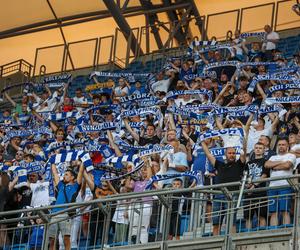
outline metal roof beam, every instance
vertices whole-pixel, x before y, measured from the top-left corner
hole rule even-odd
[[[200,33],[202,37],[202,40],[208,39],[207,38],[205,27],[205,24],[203,20],[202,20],[199,12],[194,0],[189,0],[190,3],[192,7],[192,13],[194,16],[196,20],[196,24],[198,27]]]
[[[172,32],[169,37],[167,41],[165,42],[164,47],[165,48],[171,47],[170,46],[170,44],[172,40],[175,36],[178,31],[181,27],[181,25],[185,23],[186,22],[187,22],[188,15],[189,15],[192,9],[192,6],[190,6],[182,16],[182,17],[173,29]],[[186,42],[186,38],[184,41]]]
[[[127,40],[131,38],[131,49],[135,56],[136,55],[142,55],[144,54],[138,43],[138,42],[133,33],[131,36],[132,31],[124,16],[122,14],[121,10],[114,1],[108,0],[103,0],[103,1],[107,8],[110,12],[112,16]]]
[[[177,40],[178,44],[182,44],[186,43],[186,38],[183,31],[181,27],[179,27],[178,26],[177,31],[174,35],[174,38]],[[169,10],[166,12],[168,17],[171,22],[175,25],[179,22],[179,20],[178,16],[176,12],[176,9],[172,10]],[[163,2],[165,7],[171,6],[171,0],[164,0]]]
[[[60,25],[61,27],[78,24],[86,22],[98,20],[106,18],[111,17],[111,12],[107,11],[101,11],[86,13],[65,17],[60,18],[61,23],[62,24],[58,25],[55,19],[45,21],[23,26],[16,28],[11,29],[0,32],[0,39],[1,39],[32,33],[47,30],[58,28]],[[146,10],[142,7],[128,7],[123,13],[124,17],[128,17],[141,15],[145,14],[160,13],[172,9],[184,8],[188,6],[187,2],[182,4],[174,5],[167,7],[163,7],[163,5],[154,5],[154,9]]]
[[[153,13],[151,14],[145,14],[146,18],[149,23],[150,27],[155,39],[158,49],[162,49],[163,48],[163,44],[159,33],[159,29],[156,24],[156,21],[158,21],[158,18],[157,13]],[[142,5],[145,10],[153,9],[153,4],[151,1],[145,0],[140,0],[140,4]]]

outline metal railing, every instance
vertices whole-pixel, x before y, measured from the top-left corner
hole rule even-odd
[[[114,35],[97,38],[74,42],[68,44],[69,48],[76,46],[77,49],[73,51],[75,59],[74,61],[75,69],[91,67],[95,68],[99,65],[108,64],[115,65],[119,68],[126,68],[131,62],[139,57],[139,53],[132,53],[131,43],[133,35],[136,37],[138,42],[134,52],[138,52],[140,47],[148,54],[165,51],[167,49],[180,47],[171,36],[176,28],[178,21],[176,22],[162,22],[155,25],[155,28],[159,30],[162,42],[165,45],[163,49],[158,49],[154,38],[151,32],[153,25],[144,26],[132,29],[129,39],[125,39],[121,31],[117,28]],[[284,29],[300,27],[300,20],[296,16],[291,9],[294,2],[293,0],[282,0],[284,1],[273,2],[266,4],[254,6],[212,14],[200,17],[206,24],[206,28],[200,35],[198,30],[187,36],[200,36],[202,39],[215,37],[219,40],[225,40],[228,32],[234,33],[235,29],[239,29],[243,32],[262,31],[265,24],[269,24],[277,31]],[[47,69],[47,74],[60,72],[70,70],[67,53],[64,44],[46,47],[36,49],[36,57],[34,67],[34,75],[38,74],[40,65],[45,65]],[[255,15],[259,15],[260,12],[264,17],[265,23],[255,23]],[[190,27],[196,26],[196,18],[188,19]],[[94,45],[87,46],[89,41]],[[55,53],[54,48],[58,47]],[[72,56],[72,50],[69,55]],[[219,23],[225,24],[220,26]],[[106,41],[106,46],[103,45]]]
[[[33,65],[23,59],[20,59],[0,66],[0,77],[5,77],[9,75],[17,72],[21,72],[25,73],[30,76],[32,73]]]
[[[275,194],[278,187],[264,187],[252,189],[244,189],[247,182],[238,182],[197,187],[193,188],[152,190],[139,193],[126,193],[104,197],[96,200],[36,208],[29,208],[21,210],[9,211],[0,213],[0,246],[4,249],[48,249],[49,238],[53,240],[58,244],[63,245],[63,241],[55,229],[58,225],[61,229],[68,223],[72,223],[71,240],[73,249],[103,249],[107,247],[113,248],[118,246],[133,245],[141,247],[145,244],[152,242],[161,244],[170,245],[186,240],[207,239],[218,239],[224,249],[234,249],[240,243],[233,243],[236,234],[247,238],[249,234],[256,235],[268,232],[280,234],[283,229],[290,234],[291,249],[298,249],[300,208],[300,196],[298,180],[300,175],[264,179],[253,182],[257,184],[277,180],[288,179],[289,186],[279,187],[290,192],[281,191],[282,194]],[[51,213],[52,208],[63,208],[60,212]],[[70,211],[76,211],[75,215],[67,216]],[[218,235],[219,238],[211,237]]]

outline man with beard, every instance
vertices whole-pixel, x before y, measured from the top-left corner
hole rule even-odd
[[[204,140],[201,143],[203,150],[211,164],[217,171],[217,179],[219,184],[240,181],[243,173],[246,156],[245,158],[245,150],[241,154],[239,160],[236,160],[236,150],[234,147],[230,147],[226,148],[225,153],[226,160],[223,162],[216,159],[211,153]],[[213,201],[213,235],[219,235],[223,219],[225,215],[225,211],[228,209],[225,195],[217,195],[213,198],[218,201]],[[234,214],[234,220],[232,228],[232,232],[235,232],[236,230],[235,226],[236,214]],[[239,186],[232,186],[227,188],[231,191],[239,189]],[[226,202],[222,202],[223,199]]]

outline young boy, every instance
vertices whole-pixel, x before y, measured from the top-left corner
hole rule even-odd
[[[170,221],[169,237],[167,238],[170,240],[172,240],[174,236],[176,236],[176,240],[179,240],[180,238],[180,233],[181,217],[184,200],[180,198],[183,197],[182,194],[179,194],[177,193],[172,196],[174,196],[179,197],[172,200],[172,209]],[[179,189],[183,187],[183,181],[179,178],[175,178],[172,182],[172,188],[175,189]]]

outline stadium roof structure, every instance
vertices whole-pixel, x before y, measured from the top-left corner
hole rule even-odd
[[[155,28],[155,24],[160,22],[157,13],[165,12],[171,22],[178,22],[178,29],[173,33],[174,38],[180,43],[185,43],[186,36],[180,25],[185,19],[194,16],[197,21],[196,23],[201,31],[203,24],[194,1],[195,0],[62,0],[27,0],[17,2],[8,0],[5,4],[5,8],[1,8],[0,13],[0,39],[31,33],[51,29],[59,28],[63,38],[65,41],[62,27],[105,18],[109,17],[113,17],[125,37],[129,36],[130,31],[130,27],[125,17],[145,15],[150,25],[154,25],[152,31],[154,33],[156,42],[159,48],[163,46],[159,33]],[[177,10],[184,10],[184,14],[179,16]],[[134,41],[132,46],[135,46]]]

